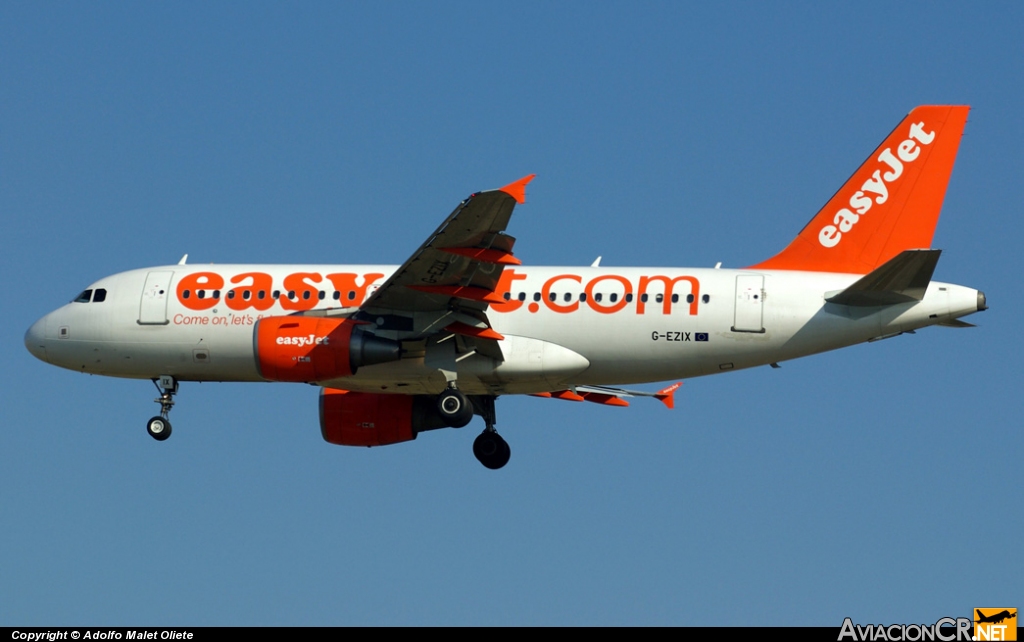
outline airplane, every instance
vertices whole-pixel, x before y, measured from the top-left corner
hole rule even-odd
[[[1007,619],[1014,618],[1016,617],[1016,610],[1012,613],[1006,609],[990,615],[985,615],[981,609],[975,609],[977,618],[974,622],[978,624],[985,623],[1000,623]]]
[[[131,270],[95,281],[71,302],[42,317],[26,331],[25,346],[34,356],[50,364],[85,373],[154,381],[161,413],[147,422],[147,433],[161,442],[171,434],[169,415],[181,381],[303,382],[319,386],[320,428],[326,442],[351,446],[380,446],[414,440],[422,431],[465,426],[478,414],[486,426],[473,443],[474,456],[487,468],[500,469],[510,460],[511,448],[496,430],[495,400],[502,395],[520,394],[625,407],[631,397],[652,397],[673,408],[678,383],[654,392],[619,387],[703,376],[765,365],[911,332],[929,326],[973,327],[960,318],[988,308],[985,295],[976,289],[931,280],[941,251],[930,246],[969,110],[968,106],[921,106],[910,112],[781,253],[743,269],[619,267],[546,267],[525,266],[512,254],[515,238],[505,232],[515,205],[523,203],[531,174],[502,188],[471,194],[402,265],[190,265],[186,254],[178,264]]]

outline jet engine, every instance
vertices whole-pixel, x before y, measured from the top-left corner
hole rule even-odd
[[[417,396],[393,394],[361,393],[325,388],[320,395],[320,422],[323,438],[329,443],[352,446],[381,446],[415,439],[418,433],[448,426],[436,410],[436,397],[421,395]]]
[[[359,367],[400,360],[400,345],[397,341],[381,338],[359,329],[359,323],[351,320],[323,317],[285,316],[259,319],[254,329],[254,347],[257,369],[263,378],[272,381],[295,382],[314,382],[353,375]]]

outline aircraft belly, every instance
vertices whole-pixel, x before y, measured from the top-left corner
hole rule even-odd
[[[478,353],[460,351],[454,338],[430,341],[425,347],[423,354],[396,362],[382,364],[361,368],[354,376],[320,383],[326,386],[359,391],[400,392],[423,394],[436,394],[444,390],[449,380],[445,373],[450,373],[458,383],[459,388],[470,394],[506,394],[546,391],[557,388],[588,368],[590,362],[578,353],[552,342],[507,334],[498,344],[505,359],[497,360]]]
[[[540,337],[584,357],[589,363],[589,367],[571,380],[576,383],[599,384],[626,383],[698,376],[701,372],[702,354],[711,343],[703,336],[697,336],[699,324],[696,318],[684,313],[662,314],[660,309],[641,316],[634,313],[602,314],[583,309],[573,314],[522,314],[520,319],[501,319],[500,333],[513,332],[527,336]]]

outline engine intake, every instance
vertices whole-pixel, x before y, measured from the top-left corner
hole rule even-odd
[[[254,352],[258,371],[263,378],[272,381],[295,382],[314,382],[349,376],[355,373],[359,367],[395,361],[401,358],[400,345],[397,341],[381,338],[359,329],[359,324],[351,320],[321,317],[286,316],[259,319],[254,329]]]

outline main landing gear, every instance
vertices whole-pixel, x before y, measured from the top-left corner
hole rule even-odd
[[[464,427],[471,421],[474,414],[474,408],[469,398],[450,383],[448,388],[437,397],[437,409],[441,417],[449,427],[458,428]]]
[[[147,432],[156,440],[163,441],[170,437],[172,428],[168,418],[169,413],[174,404],[173,397],[178,392],[178,383],[173,376],[163,376],[153,380],[161,396],[153,401],[160,404],[161,408],[160,415],[151,418],[147,423]]]
[[[508,463],[511,453],[509,445],[496,431],[494,427],[496,422],[495,397],[491,396],[483,396],[475,398],[477,407],[485,422],[485,430],[474,440],[473,452],[476,457],[486,468],[494,470],[500,469]]]
[[[480,396],[474,395],[472,399],[458,389],[454,381],[450,381],[446,390],[438,395],[436,404],[437,412],[449,427],[460,428],[469,424],[475,414],[480,414],[484,419],[486,428],[474,441],[473,452],[477,459],[486,467],[493,470],[500,469],[508,463],[511,451],[509,445],[495,430],[496,417],[494,396]]]
[[[474,454],[480,463],[489,469],[496,470],[501,468],[507,464],[510,458],[510,445],[491,427],[486,429],[474,440],[473,449]]]

